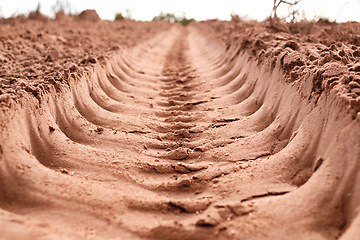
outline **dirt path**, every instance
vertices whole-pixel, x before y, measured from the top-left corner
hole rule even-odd
[[[0,167],[1,195],[0,225],[5,239],[176,239],[335,239],[345,232],[345,224],[350,237],[353,229],[350,225],[356,200],[345,200],[341,197],[352,188],[349,179],[358,179],[356,174],[358,151],[343,151],[359,140],[359,114],[353,119],[342,107],[344,103],[331,94],[319,99],[315,105],[308,101],[309,88],[306,80],[299,86],[287,84],[278,68],[270,72],[265,64],[261,66],[235,43],[225,46],[210,38],[196,25],[184,28],[177,25],[132,48],[120,49],[103,64],[97,64],[82,77],[59,90],[43,96],[39,103],[35,97],[28,97],[9,111],[4,111]],[[338,161],[345,153],[346,162]]]

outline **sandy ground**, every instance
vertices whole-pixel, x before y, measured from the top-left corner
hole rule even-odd
[[[0,97],[0,239],[315,239],[359,239],[360,233],[360,49],[356,35],[341,35],[346,27],[327,23],[293,26],[291,32],[281,32],[269,27],[268,23],[207,21],[186,26],[156,22],[104,22],[91,15],[73,19],[60,15],[56,21],[20,19],[2,20],[0,31],[0,78],[1,82]],[[336,27],[337,39],[331,35]]]

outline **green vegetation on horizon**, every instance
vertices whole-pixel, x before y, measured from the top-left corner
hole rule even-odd
[[[184,16],[176,16],[175,14],[171,13],[165,13],[161,12],[158,16],[156,16],[151,20],[156,21],[166,21],[172,23],[176,22],[180,23],[184,26],[188,25],[189,24],[193,21],[195,21],[193,18],[189,19]]]

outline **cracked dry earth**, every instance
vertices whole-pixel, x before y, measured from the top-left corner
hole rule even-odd
[[[70,82],[69,86],[42,96],[41,101],[29,95],[3,114],[0,171],[1,182],[0,239],[338,239],[356,239],[360,220],[356,210],[359,200],[359,138],[359,115],[353,116],[347,112],[345,102],[332,92],[314,102],[308,100],[311,90],[306,79],[298,85],[287,84],[278,66],[272,70],[258,63],[245,52],[240,52],[240,45],[235,42],[226,47],[208,36],[195,24],[186,28],[176,25],[131,48],[118,49],[104,64],[96,64],[78,80]]]

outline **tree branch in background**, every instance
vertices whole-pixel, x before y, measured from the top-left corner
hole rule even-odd
[[[279,18],[277,15],[277,11],[278,7],[282,4],[286,4],[290,6],[294,6],[298,4],[301,0],[288,1],[282,0],[274,0],[273,7],[270,16],[270,23],[271,27],[278,31],[283,31],[287,32],[289,30],[282,24],[281,23]]]
[[[302,1],[300,0],[296,0],[292,2],[283,0],[274,0],[273,8],[270,16],[270,19],[278,19],[277,14],[276,12],[281,3],[287,4],[291,6],[297,5],[297,4]]]

